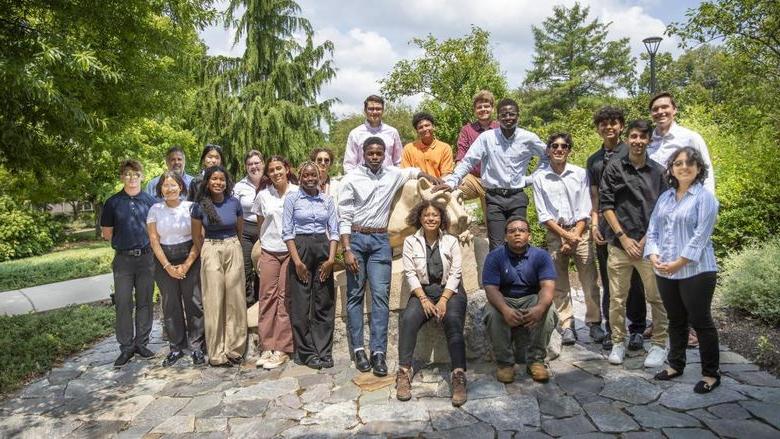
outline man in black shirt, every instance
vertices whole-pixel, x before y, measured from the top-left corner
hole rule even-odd
[[[609,357],[610,364],[622,364],[625,354],[625,302],[629,288],[632,269],[636,269],[641,277],[645,290],[647,302],[651,304],[654,323],[652,345],[645,360],[645,367],[660,367],[666,359],[667,327],[666,311],[660,298],[651,262],[642,258],[650,217],[660,194],[667,189],[663,167],[648,158],[646,151],[653,128],[648,121],[638,120],[629,123],[627,130],[629,147],[627,156],[611,159],[604,170],[600,186],[600,211],[609,225],[605,237],[608,242],[608,271],[611,291],[610,308],[613,347]]]
[[[593,121],[597,131],[603,142],[602,147],[588,158],[586,166],[589,181],[592,206],[591,219],[591,235],[596,245],[596,252],[603,292],[602,297],[602,313],[605,317],[606,334],[602,334],[598,331],[594,331],[595,327],[591,326],[591,337],[594,342],[603,342],[603,349],[612,350],[611,329],[609,320],[610,292],[607,265],[607,242],[603,239],[608,225],[599,211],[599,187],[604,169],[611,158],[626,156],[628,147],[622,140],[621,136],[625,123],[624,113],[622,109],[606,106],[598,110],[594,115]],[[626,314],[630,322],[628,330],[630,334],[628,348],[632,350],[638,350],[643,348],[643,339],[642,334],[646,328],[646,306],[644,296],[644,291],[639,274],[633,270],[626,306]]]

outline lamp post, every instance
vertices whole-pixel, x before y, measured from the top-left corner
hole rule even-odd
[[[649,37],[642,40],[650,57],[650,68],[651,74],[650,87],[651,95],[654,95],[656,92],[656,82],[655,61],[655,57],[662,39],[663,38],[655,36],[656,37]]]

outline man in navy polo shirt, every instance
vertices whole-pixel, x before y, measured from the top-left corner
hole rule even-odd
[[[544,363],[547,348],[552,332],[557,324],[557,317],[551,306],[557,277],[552,259],[546,251],[530,245],[530,228],[528,222],[521,217],[510,217],[505,226],[505,243],[492,251],[487,255],[483,269],[483,284],[489,304],[485,319],[497,364],[497,380],[506,383],[513,383],[515,358],[513,347],[519,352],[527,347],[527,371],[535,381],[544,382],[549,379],[549,373]]]
[[[146,347],[152,327],[152,300],[154,280],[154,258],[146,228],[147,213],[156,200],[141,188],[143,173],[142,165],[137,160],[124,160],[120,166],[120,177],[123,183],[123,189],[109,198],[104,205],[101,217],[102,238],[110,241],[116,252],[112,265],[114,278],[114,299],[116,310],[116,337],[120,345],[121,353],[113,365],[119,368],[127,363],[136,353],[145,358],[152,358],[155,354]]]

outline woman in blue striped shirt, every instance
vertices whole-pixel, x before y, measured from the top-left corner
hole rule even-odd
[[[668,380],[682,375],[686,362],[686,350],[689,324],[698,334],[703,379],[694,386],[695,393],[708,393],[720,384],[718,335],[711,314],[711,303],[715,289],[717,268],[711,238],[717,215],[719,204],[714,195],[702,185],[709,171],[699,151],[691,147],[683,147],[674,152],[667,163],[667,178],[671,188],[659,197],[650,220],[644,254],[653,264],[657,279],[658,288],[668,315],[670,348],[668,356],[669,367],[656,374],[655,379]]]

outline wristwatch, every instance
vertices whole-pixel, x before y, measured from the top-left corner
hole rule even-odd
[[[623,230],[620,231],[615,233],[615,237],[617,238],[621,238],[624,234]]]

